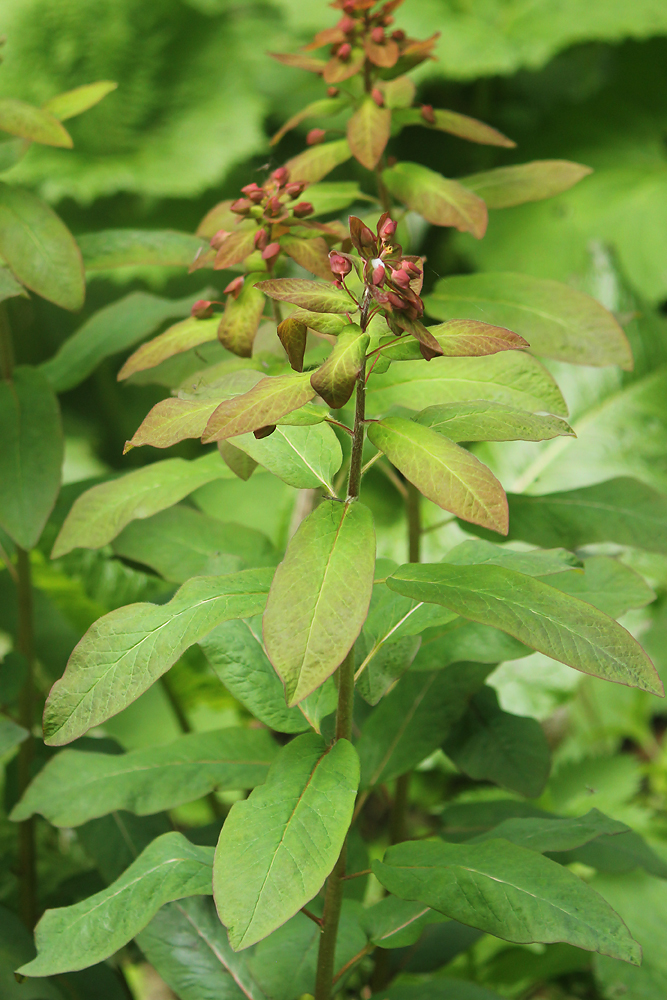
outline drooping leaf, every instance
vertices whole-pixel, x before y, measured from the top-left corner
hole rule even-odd
[[[525,348],[530,345],[523,338],[509,330],[473,320],[452,320],[428,329],[429,334],[434,337],[441,349],[443,355],[449,357],[469,357],[490,355],[501,351]],[[406,339],[384,349],[381,356],[393,360],[418,360],[421,356],[418,345],[411,340]]]
[[[12,749],[17,746],[26,739],[29,735],[28,731],[14,722],[6,716],[0,714],[0,759]]]
[[[586,673],[631,686],[662,696],[662,684],[651,662],[635,639],[612,619],[589,604],[561,592],[542,581],[499,566],[456,567],[444,564],[407,565],[396,571],[388,580],[389,587],[415,599],[436,601],[469,619],[501,629],[528,646]]]
[[[273,136],[270,141],[271,146],[276,145],[284,136],[288,132],[309,118],[327,118],[336,114],[346,106],[347,102],[346,98],[341,96],[332,98],[324,98],[311,103],[289,118]]]
[[[220,624],[202,640],[199,644],[213,670],[231,694],[247,708],[256,719],[275,731],[289,733],[302,732],[308,728],[308,724],[299,708],[286,706],[283,686],[265,652],[262,640],[260,618],[251,618],[243,621],[233,620]]]
[[[290,374],[265,378],[260,381],[249,391],[219,404],[209,418],[202,436],[204,443],[230,438],[253,431],[268,425],[276,424],[278,419],[299,408],[315,396],[315,389],[311,387],[309,374]]]
[[[347,138],[321,144],[312,147],[286,162],[285,166],[289,171],[291,181],[304,181],[310,183],[319,181],[329,173],[337,166],[348,160],[352,155]]]
[[[534,719],[509,714],[499,708],[496,692],[486,685],[473,697],[466,713],[451,729],[443,745],[444,750],[460,770],[476,781],[491,781],[505,788],[530,798],[537,798],[542,792],[548,779],[551,760],[550,748],[540,724]]]
[[[453,844],[441,842],[413,842],[396,845],[387,851],[384,862],[373,862],[373,871],[382,884],[401,898],[420,901],[449,916],[501,938],[520,943],[565,941],[587,951],[595,951],[637,964],[641,961],[641,950],[619,917],[600,896],[570,871],[534,852],[505,841],[494,840],[483,844]]]
[[[369,426],[368,439],[388,457],[393,464],[430,500],[467,521],[474,522],[503,534],[508,530],[507,502],[502,487],[487,467],[470,453],[435,431],[409,420],[391,416]]]
[[[24,101],[13,98],[1,98],[0,103],[0,129],[5,133],[50,146],[71,148],[73,144],[70,136],[53,112],[46,108],[39,108]]]
[[[282,238],[281,245],[289,256],[298,264],[305,269],[323,280],[330,280],[332,275],[329,259],[329,247],[323,238],[318,237],[307,239],[287,236]]]
[[[435,358],[426,365],[421,361],[393,365],[386,374],[370,376],[367,392],[367,411],[369,416],[377,416],[393,405],[399,405],[421,411],[424,407],[450,402],[459,402],[482,399],[530,411],[547,411],[562,416],[567,415],[567,409],[559,389],[552,377],[537,360],[525,352],[509,351],[486,357],[470,358]]]
[[[83,305],[85,290],[83,265],[80,251],[71,233],[52,209],[31,192],[19,187],[0,183],[0,253],[17,279],[32,291],[66,309],[77,310]]]
[[[152,266],[189,267],[197,254],[207,248],[208,244],[192,234],[170,230],[149,230],[113,229],[91,233],[78,237],[78,241],[86,271],[101,271],[113,268],[131,266]]]
[[[389,108],[379,107],[370,95],[366,95],[355,112],[349,119],[347,125],[347,138],[350,150],[356,159],[369,170],[374,170],[384,151],[390,136],[391,126],[391,112]]]
[[[469,402],[446,403],[427,407],[415,417],[416,421],[441,433],[453,441],[497,441],[516,440],[533,441],[546,440],[559,436],[573,436],[574,432],[564,420],[559,417],[532,413],[502,404],[484,400],[474,400]]]
[[[340,444],[331,426],[321,423],[315,425],[278,425],[274,433],[258,441],[251,433],[233,438],[232,443],[269,471],[296,489],[325,488],[331,495],[333,491],[332,479],[342,464],[342,453]]]
[[[240,524],[223,522],[184,505],[176,505],[140,521],[130,522],[113,542],[113,552],[134,562],[149,566],[166,579],[181,584],[192,576],[216,576],[246,568],[275,565],[278,557],[269,539],[261,532]]]
[[[406,674],[366,720],[356,745],[361,763],[361,788],[368,788],[388,781],[411,770],[439,746],[451,726],[464,712],[472,696],[483,684],[486,677],[492,668],[486,665],[458,662],[447,670],[433,673]]]
[[[15,543],[28,550],[36,545],[59,493],[64,446],[59,406],[53,391],[39,370],[28,366],[20,366],[14,369],[12,381],[0,380],[0,424],[4,441],[0,450],[0,525]]]
[[[123,298],[104,307],[94,314],[62,345],[54,356],[42,364],[40,368],[56,391],[62,392],[74,387],[86,378],[104,358],[111,356],[132,346],[155,331],[166,320],[188,314],[195,299],[192,295],[180,300],[170,300],[142,292],[133,292]],[[205,329],[207,321],[200,321]]]
[[[51,558],[56,558],[78,547],[99,548],[113,540],[130,521],[149,517],[176,503],[208,482],[232,475],[216,452],[212,452],[191,462],[181,459],[167,459],[133,471],[119,478],[95,486],[78,497],[68,515],[54,544]]]
[[[100,80],[93,83],[84,85],[59,94],[46,101],[42,109],[47,111],[61,121],[69,119],[83,113],[97,104],[106,96],[118,87],[117,82],[106,80]]]
[[[383,171],[382,178],[391,194],[412,210],[422,215],[427,221],[440,226],[452,226],[460,231],[469,232],[478,239],[485,234],[487,223],[487,211],[485,203],[475,194],[456,181],[445,178],[441,175],[419,164],[408,162],[401,162]]]
[[[545,581],[562,592],[575,596],[599,609],[613,618],[618,618],[631,609],[643,607],[655,599],[655,594],[640,575],[616,559],[606,556],[594,556],[584,560],[584,573],[560,573],[551,576]]]
[[[162,605],[140,603],[117,609],[102,617],[90,627],[73,652],[64,675],[52,688],[46,703],[44,718],[45,741],[50,745],[64,745],[119,712],[146,690],[173,665],[183,652],[223,621],[257,614],[263,609],[272,573],[270,569],[254,569],[219,577],[194,577],[181,587],[170,601]]]
[[[278,336],[284,348],[293,371],[302,372],[307,339],[307,327],[305,323],[291,316],[278,324],[277,329]]]
[[[304,324],[307,328],[333,336],[338,336],[350,324],[347,316],[339,314],[329,313],[322,313],[311,311],[304,309],[297,309],[290,315],[290,320]]]
[[[545,160],[498,168],[462,178],[462,184],[482,198],[490,209],[500,209],[552,197],[569,189],[592,172],[592,168],[579,164],[561,160]]]
[[[629,830],[627,826],[604,815],[596,809],[592,809],[582,817],[525,817],[507,818],[492,829],[474,837],[474,843],[500,838],[541,853],[554,853],[567,852],[593,842],[597,843],[599,838],[608,838],[626,834]]]
[[[439,319],[466,318],[495,323],[515,331],[525,337],[534,353],[572,363],[601,366],[616,364],[627,370],[632,370],[632,355],[624,332],[614,317],[596,300],[575,289],[557,282],[511,273],[485,273],[472,275],[458,275],[440,280],[425,301],[427,313]]]
[[[338,740],[329,750],[322,738],[314,734],[305,734],[297,737],[282,750],[269,772],[266,783],[253,791],[247,799],[233,805],[221,832],[214,863],[214,896],[221,921],[228,929],[231,946],[236,950],[244,949],[265,937],[283,924],[316,895],[336,862],[351,820],[359,779],[359,764],[355,750],[347,740]]]
[[[358,502],[342,504],[325,500],[303,521],[288,547],[285,559],[276,572],[264,617],[263,632],[268,656],[285,685],[288,704],[293,705],[317,689],[340,665],[360,632],[370,602],[375,561],[375,534],[370,510]]]
[[[362,332],[358,325],[352,323],[340,333],[331,353],[327,359],[310,377],[310,382],[314,390],[334,409],[344,406],[349,400],[353,392],[357,377],[363,366],[370,336]]]
[[[244,481],[248,481],[259,464],[244,452],[227,441],[222,441],[218,443],[218,449],[223,460],[226,464],[236,476]]]
[[[218,338],[224,347],[241,357],[250,357],[252,353],[252,346],[265,306],[265,297],[247,277],[237,299],[230,295],[227,299],[225,309],[218,328]]]
[[[274,299],[290,302],[307,310],[324,313],[345,314],[355,310],[356,306],[349,295],[344,290],[336,288],[332,283],[302,279],[286,278],[284,279],[272,279],[260,282],[257,287],[270,297]]]
[[[142,815],[156,813],[202,797],[214,790],[245,789],[263,783],[278,748],[266,730],[228,728],[223,730],[187,734],[170,743],[122,754],[112,754],[67,750],[57,753],[38,774],[12,812],[13,821],[19,822],[36,813],[43,815],[55,826],[74,827],[92,819],[120,809]]]
[[[23,976],[51,975],[88,967],[109,957],[131,940],[151,919],[162,905],[172,900],[211,893],[212,849],[191,844],[182,834],[173,832],[159,837],[148,846],[131,866],[108,888],[72,906],[46,911],[36,930],[37,957],[19,970]]]

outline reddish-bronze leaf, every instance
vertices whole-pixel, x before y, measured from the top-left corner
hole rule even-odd
[[[230,438],[243,434],[260,430],[269,426],[275,426],[277,420],[308,402],[315,396],[315,391],[310,383],[309,373],[296,375],[292,373],[275,377],[267,377],[258,382],[250,391],[220,403],[211,415],[202,437],[204,443]]]
[[[302,372],[307,336],[307,328],[306,324],[293,317],[288,317],[279,324],[277,328],[278,336],[287,354],[290,365],[296,372]]]
[[[335,313],[343,315],[356,309],[355,304],[345,291],[325,282],[286,278],[287,279],[272,279],[259,282],[257,288],[273,299],[286,301],[310,311],[328,313]]]
[[[340,27],[332,27],[317,32],[313,39],[313,41],[304,47],[304,51],[309,51],[316,50],[326,45],[331,45],[337,43],[344,42],[346,36]]]
[[[376,43],[369,37],[364,44],[366,54],[371,62],[378,66],[385,68],[391,68],[398,62],[399,54],[399,48],[397,43],[391,38],[386,39],[384,43]]]
[[[268,55],[285,65],[306,70],[318,74],[322,74],[324,69],[327,64],[322,60],[298,53],[279,53],[269,52]]]
[[[365,53],[363,49],[355,49],[347,60],[341,60],[337,56],[333,56],[326,64],[323,71],[323,77],[326,82],[330,84],[334,84],[339,83],[355,75],[362,69],[365,59]]]
[[[200,320],[193,317],[188,318],[174,325],[158,336],[140,346],[127,360],[119,372],[117,378],[122,381],[134,373],[155,367],[167,358],[216,339],[217,335],[218,318]]]
[[[224,269],[241,262],[254,251],[254,237],[256,233],[256,227],[244,229],[239,229],[229,235],[224,241],[220,247],[215,258],[214,269]]]
[[[452,226],[461,231],[467,231],[477,238],[481,238],[485,233],[488,219],[487,207],[483,200],[456,181],[447,179],[435,172],[416,163],[401,162],[382,172],[383,179],[390,192],[411,209],[421,214],[428,221],[439,226]]]
[[[200,438],[210,417],[220,402],[208,399],[196,400],[188,400],[176,398],[168,398],[157,403],[150,411],[134,435],[125,445],[124,454],[134,447],[149,445],[158,448],[167,448],[185,439]]]
[[[461,319],[448,321],[429,328],[427,332],[433,337],[440,348],[440,354],[449,357],[476,357],[494,354],[501,351],[526,348],[530,345],[523,337],[507,329],[477,321]],[[383,356],[392,361],[417,359],[420,355],[413,344],[407,340],[403,340],[383,351]]]
[[[332,274],[329,259],[329,247],[323,238],[303,239],[288,236],[281,239],[281,245],[290,257],[301,266],[315,275],[327,281],[332,281]]]
[[[348,122],[347,131],[348,143],[353,154],[359,162],[369,170],[374,169],[386,147],[391,132],[391,111],[387,108],[380,108],[371,97],[367,95]]]

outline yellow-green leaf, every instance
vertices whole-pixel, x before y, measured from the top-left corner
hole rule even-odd
[[[340,334],[329,357],[310,377],[311,386],[334,410],[345,405],[351,397],[357,377],[363,366],[366,351],[369,341],[369,336],[361,331],[360,327],[352,323]]]
[[[117,88],[118,84],[113,81],[101,80],[93,83],[81,86],[57,95],[50,99],[43,105],[43,109],[49,112],[61,121],[69,119],[82,113],[99,103],[102,99]]]
[[[471,232],[478,239],[485,234],[487,223],[487,209],[483,200],[458,182],[447,178],[419,164],[408,162],[400,162],[382,172],[382,177],[391,194],[412,210],[422,215],[427,221],[440,226],[452,226],[461,231]]]
[[[73,144],[71,137],[55,115],[47,109],[41,109],[29,103],[13,98],[1,98],[0,103],[0,129],[9,134],[50,146],[71,148]]]
[[[309,373],[303,374],[290,374],[264,378],[249,391],[219,404],[211,414],[203,434],[204,443],[231,438],[246,433],[274,424],[282,417],[306,403],[315,396],[315,390],[310,383]]]
[[[367,95],[349,120],[347,126],[347,137],[349,146],[356,159],[369,170],[374,170],[387,145],[391,129],[391,112],[389,108],[378,106],[370,95]]]
[[[288,161],[285,165],[289,171],[291,181],[304,181],[310,183],[319,181],[329,173],[337,166],[348,160],[352,154],[347,139],[342,139],[333,142],[320,144],[312,147]]]
[[[554,160],[545,160],[526,163],[492,170],[468,176],[461,179],[461,183],[484,200],[490,209],[500,209],[552,197],[569,189],[592,172],[592,168],[568,161]]]

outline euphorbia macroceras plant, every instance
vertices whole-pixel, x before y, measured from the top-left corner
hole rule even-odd
[[[174,832],[157,836],[111,886],[71,907],[47,911],[37,928],[38,956],[19,971],[42,977],[102,962],[133,937],[180,997],[208,995],[210,969],[200,968],[201,990],[172,941],[203,941],[245,997],[363,995],[385,986],[392,973],[385,952],[414,943],[426,925],[448,919],[513,942],[559,942],[638,964],[641,950],[613,908],[565,865],[582,846],[634,834],[596,811],[575,820],[534,810],[516,797],[538,798],[548,780],[551,752],[539,724],[503,712],[486,680],[497,662],[537,651],[590,675],[662,695],[660,679],[638,642],[606,612],[590,567],[566,548],[518,550],[500,544],[508,531],[508,500],[497,478],[462,442],[548,439],[572,434],[558,385],[533,353],[587,365],[633,364],[623,330],[597,302],[567,287],[514,275],[478,275],[447,279],[422,300],[423,260],[400,245],[403,205],[433,223],[483,234],[487,210],[562,191],[587,170],[559,162],[493,170],[460,184],[417,165],[383,161],[391,132],[411,123],[443,129],[474,141],[511,146],[498,131],[459,114],[412,106],[415,88],[404,74],[431,54],[434,40],[415,42],[391,27],[396,3],[344,0],[339,25],[318,35],[310,48],[332,47],[328,62],[304,53],[279,59],[323,75],[329,95],[289,122],[279,135],[306,118],[348,113],[347,138],[324,144],[317,128],[310,149],[210,212],[199,231],[212,241],[193,266],[234,269],[220,319],[211,298],[196,303],[191,317],[139,348],[120,371],[122,378],[218,337],[231,354],[187,380],[153,409],[128,445],[166,447],[190,437],[216,446],[192,463],[170,458],[93,488],[76,501],[57,539],[53,554],[113,543],[119,555],[152,565],[158,557],[132,521],[192,524],[193,510],[173,505],[207,482],[234,475],[246,480],[259,465],[297,489],[316,489],[318,502],[297,528],[279,565],[249,554],[240,525],[227,551],[238,556],[238,571],[186,579],[167,604],[130,604],[99,619],[81,640],[45,705],[44,733],[52,747],[70,743],[130,705],[197,642],[225,686],[251,712],[259,727],[190,734],[173,743],[119,756],[68,749],[53,757],[12,813],[20,821],[39,811],[57,826],[74,827],[119,808],[145,817],[221,789],[253,790],[226,815],[215,851]],[[372,905],[359,905],[369,866],[356,827],[375,791],[401,778],[441,746],[463,774],[514,793],[485,831],[464,841],[404,839],[398,824],[384,858],[371,866],[386,895]],[[372,511],[363,503],[364,475],[378,461],[391,475],[492,541],[469,538],[433,564],[377,559]],[[317,183],[351,154],[376,174],[378,196],[365,217],[317,224],[312,216],[335,213],[360,197],[357,185]],[[253,351],[254,338],[268,308],[284,353]],[[317,281],[286,271],[289,257],[318,277]],[[218,917],[200,897],[213,894]],[[627,598],[624,611],[651,597]]]

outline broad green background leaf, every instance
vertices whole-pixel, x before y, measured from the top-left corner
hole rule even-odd
[[[170,230],[148,230],[113,229],[85,234],[77,238],[86,271],[101,271],[118,267],[143,267],[150,266],[189,267],[198,253],[209,247],[207,242],[192,234]]]
[[[373,1000],[427,1000],[499,1000],[499,994],[475,983],[456,978],[440,977],[435,980],[427,981],[418,985],[409,985],[395,984],[373,995]]]
[[[28,550],[36,545],[59,494],[64,445],[59,405],[55,395],[39,370],[25,365],[14,369],[12,382],[0,380],[0,424],[4,441],[0,450],[0,525],[18,545]]]
[[[438,912],[420,903],[411,902],[389,895],[380,900],[365,910],[363,916],[363,923],[371,942],[383,948],[393,949],[413,945],[419,938],[425,926],[431,923],[443,922],[446,918]]]
[[[592,809],[582,817],[556,817],[548,818],[530,817],[505,819],[496,827],[483,834],[476,836],[472,842],[476,843],[499,838],[541,853],[549,852],[553,853],[568,852],[574,849],[593,842],[597,845],[598,839],[621,836],[628,832],[628,827],[624,824],[607,817],[596,809]]]
[[[575,289],[557,282],[511,273],[487,273],[471,275],[458,275],[440,280],[425,301],[426,311],[437,319],[473,319],[506,327],[522,335],[536,354],[572,363],[602,366],[616,364],[627,370],[632,370],[632,356],[626,336],[613,315],[594,299]]]
[[[417,422],[433,429],[454,441],[522,440],[527,441],[545,440],[558,436],[570,436],[574,433],[566,422],[559,417],[532,413],[485,400],[475,400],[470,402],[452,403],[430,406],[416,416]]]
[[[642,578],[629,567],[613,558],[605,556],[594,556],[584,560],[584,573],[553,574],[544,581],[559,590],[589,603],[613,618],[617,618],[634,608],[641,608],[655,599],[655,594]]]
[[[545,549],[535,549],[528,551],[519,551],[490,542],[467,540],[449,550],[442,561],[455,565],[498,565],[532,576],[547,576],[563,573],[568,570],[579,568],[582,564],[577,556],[563,548]]]
[[[2,267],[0,270],[0,302],[16,296],[27,296],[25,289],[17,282],[6,268]]]
[[[17,279],[32,291],[66,309],[77,310],[83,305],[85,293],[83,266],[80,251],[71,233],[51,208],[33,194],[25,189],[0,183],[0,253]]]
[[[497,629],[458,617],[447,626],[430,628],[422,633],[422,643],[412,666],[413,671],[426,671],[441,670],[460,661],[470,660],[477,663],[494,664],[527,656],[531,653],[530,648]]]
[[[241,950],[257,942],[282,925],[317,893],[336,862],[351,820],[359,778],[359,766],[356,752],[347,740],[338,740],[330,750],[319,735],[303,734],[284,747],[269,773],[266,783],[252,792],[248,799],[233,805],[223,827],[217,847],[214,868],[214,895],[220,919],[229,931],[230,941],[235,950]]]
[[[487,223],[487,211],[485,203],[476,195],[457,182],[449,179],[419,164],[408,162],[401,162],[383,171],[382,177],[391,194],[412,210],[422,215],[427,221],[439,226],[453,226],[461,231],[467,231],[479,239],[483,238]]]
[[[77,116],[99,103],[103,98],[117,88],[118,83],[108,80],[100,80],[59,94],[45,102],[42,107],[61,121]]]
[[[188,647],[201,639],[221,622],[231,618],[243,618],[260,612],[264,607],[272,570],[256,569],[219,577],[195,577],[182,586],[173,598],[165,605],[135,604],[110,612],[92,625],[73,652],[64,675],[51,690],[44,713],[44,735],[48,745],[61,745],[71,741],[125,708],[164,674]]]
[[[0,758],[2,758],[6,753],[25,740],[29,734],[26,729],[18,725],[5,715],[0,715]]]
[[[387,850],[384,862],[374,862],[373,871],[384,886],[402,898],[417,900],[435,908],[451,917],[507,940],[519,942],[541,941],[548,942],[565,941],[587,951],[595,951],[637,964],[641,962],[641,950],[619,917],[598,894],[568,870],[534,852],[505,841],[494,840],[481,844],[451,844],[435,841],[400,844]]]
[[[278,425],[275,431],[269,436],[258,440],[250,433],[230,439],[232,444],[246,453],[259,464],[291,486],[298,489],[323,488],[333,494],[333,477],[342,464],[342,451],[338,440],[331,426],[321,423],[316,425]]]
[[[324,182],[309,185],[307,192],[307,201],[313,205],[315,215],[323,215],[333,212],[338,212],[347,207],[354,202],[364,200],[368,197],[361,192],[358,183],[346,181],[340,182]]]
[[[108,888],[73,906],[46,911],[36,930],[37,958],[21,967],[21,974],[28,976],[52,975],[89,966],[108,958],[134,937],[150,920],[161,906],[172,900],[211,893],[212,849],[191,844],[181,833],[168,833],[152,842],[132,865]]]
[[[1,98],[0,103],[0,129],[5,133],[47,145],[71,148],[72,140],[68,133],[60,123],[57,117],[47,109],[42,109],[23,101],[11,98]]]
[[[357,501],[345,504],[325,500],[303,521],[288,547],[285,559],[276,572],[264,616],[263,632],[268,656],[285,685],[288,704],[293,705],[317,689],[340,665],[360,632],[370,602],[375,561],[375,534],[370,510]]]
[[[3,1000],[57,1000],[62,1000],[62,994],[55,984],[45,979],[29,980],[19,984],[14,977],[14,969],[34,957],[35,951],[32,937],[19,917],[4,906],[0,906],[0,986],[2,990]]]
[[[633,637],[612,619],[583,601],[562,593],[540,580],[497,566],[460,567],[433,565],[404,566],[389,578],[389,586],[417,600],[433,600],[472,620],[501,629],[520,641],[551,657],[592,675],[642,689],[663,696],[662,684],[651,662]]]
[[[519,165],[498,168],[462,178],[462,183],[484,200],[490,209],[502,209],[529,202],[550,198],[567,190],[593,171],[583,165],[561,160],[545,160],[525,163]]]
[[[231,727],[223,730],[187,734],[172,743],[119,755],[69,750],[57,754],[36,777],[12,813],[14,821],[21,821],[39,812],[55,826],[74,827],[99,816],[121,809],[141,815],[156,813],[202,797],[215,790],[247,789],[263,782],[278,748],[267,731]]]
[[[233,475],[216,451],[191,462],[180,459],[167,459],[133,471],[119,478],[95,486],[77,498],[65,521],[54,546],[52,557],[56,558],[78,547],[99,548],[113,540],[130,521],[149,517],[176,503],[206,483]]]

